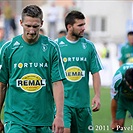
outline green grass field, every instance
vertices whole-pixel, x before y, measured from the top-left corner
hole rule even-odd
[[[110,98],[110,89],[108,88],[101,88],[101,107],[100,111],[96,112],[93,112],[92,114],[93,118],[93,122],[95,131],[94,133],[112,133],[111,129],[110,128],[111,117],[110,106],[111,99]],[[126,131],[123,132],[126,133],[132,133],[133,131],[132,119],[126,117],[125,126],[125,127],[130,128],[132,129],[130,130],[127,129]],[[94,95],[94,93],[93,89],[90,89],[91,96],[91,100]],[[2,117],[3,119],[3,114]]]
[[[101,88],[101,107],[100,111],[96,112],[93,112],[92,114],[93,118],[93,122],[95,131],[95,133],[112,133],[111,128],[110,130],[111,117],[110,104],[111,100],[110,95],[110,89],[108,88]],[[127,117],[126,118],[125,125],[126,131],[125,129],[124,133],[132,133],[133,131],[132,119]],[[94,95],[94,92],[92,88],[91,91],[91,100]]]

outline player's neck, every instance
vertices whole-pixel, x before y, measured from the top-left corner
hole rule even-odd
[[[39,34],[36,38],[32,39],[27,39],[24,35],[23,33],[22,37],[25,42],[31,44],[33,44],[38,41],[38,40],[40,36]]]
[[[77,41],[79,38],[76,37],[68,34],[67,33],[66,37],[68,40],[73,41]]]

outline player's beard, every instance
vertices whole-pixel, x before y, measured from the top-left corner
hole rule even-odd
[[[81,32],[79,33],[74,32],[74,31],[73,29],[72,36],[73,36],[77,39],[82,38],[84,34],[81,34]]]

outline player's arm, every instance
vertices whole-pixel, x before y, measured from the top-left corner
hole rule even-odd
[[[117,119],[116,118],[117,104],[117,100],[113,98],[111,101],[111,114],[112,120],[111,125],[111,129],[115,131],[117,127],[118,123]]]
[[[62,81],[56,81],[58,82],[54,82],[53,85],[53,93],[56,106],[56,114],[53,124],[52,129],[54,132],[58,132],[63,133],[64,129],[63,115],[64,101],[64,89]]]
[[[123,63],[120,59],[119,61],[119,65],[120,67]]]
[[[100,108],[100,93],[101,81],[100,76],[98,71],[97,73],[95,73],[92,75],[93,81],[94,92],[95,94],[94,98],[92,100],[92,111],[94,111],[94,112],[99,110]]]
[[[111,116],[112,120],[111,125],[112,130],[116,131],[115,130],[118,124],[118,120],[116,118],[117,107],[117,103],[119,96],[119,90],[122,80],[123,76],[122,78],[122,74],[120,70],[121,70],[121,66],[116,72],[114,76],[113,77],[111,88],[110,95],[111,93],[111,100],[112,98],[111,103]]]
[[[118,89],[114,89],[117,88],[116,85],[117,82],[115,82],[115,78],[116,79],[114,75],[112,86],[111,87],[111,92],[110,90],[111,96],[111,100],[112,98],[111,103],[111,116],[112,122],[111,120],[111,125],[110,125],[112,130],[115,131],[117,127],[118,123],[117,119],[116,119],[117,105],[118,95],[119,97],[118,93]],[[117,75],[116,77],[118,77]]]
[[[113,98],[111,101],[111,111],[112,121],[116,121],[116,116],[117,104],[117,100]]]
[[[5,97],[7,85],[2,83],[1,81],[0,83],[0,115],[2,110],[2,109]],[[0,118],[0,130],[1,132],[4,128],[3,124],[2,123]]]

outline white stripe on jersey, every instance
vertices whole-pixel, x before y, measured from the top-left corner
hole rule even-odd
[[[59,49],[60,57],[59,55],[63,69],[64,74],[65,76],[65,70],[62,59],[61,54],[61,52],[59,46],[55,41],[54,43],[51,39],[51,41],[49,40],[51,43],[55,48],[57,52],[57,54]],[[60,75],[60,77],[63,78],[61,75],[62,75],[60,69],[61,68],[58,68]],[[58,51],[57,48],[55,46],[56,44],[58,48]],[[59,59],[58,62],[59,64]],[[58,66],[59,66],[59,65],[58,64]]]
[[[118,90],[115,90],[115,85],[117,81],[122,79],[122,75],[119,71],[119,73],[113,77],[113,79],[111,87],[111,93],[110,91],[111,95],[112,100],[114,97],[118,92]]]

